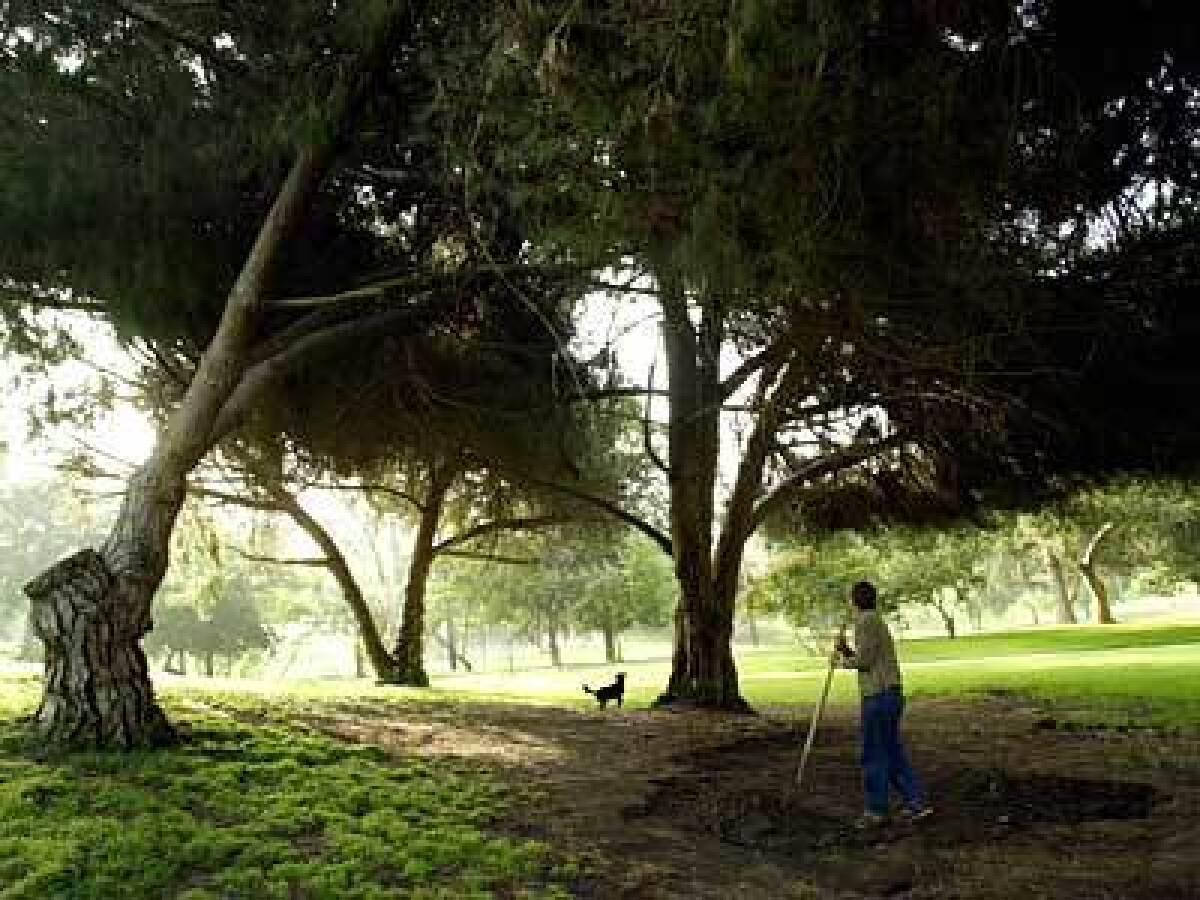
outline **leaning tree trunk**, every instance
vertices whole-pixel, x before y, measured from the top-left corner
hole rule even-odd
[[[330,168],[336,135],[332,133],[301,148],[262,225],[226,300],[221,319],[180,404],[159,436],[151,457],[131,476],[115,523],[100,550],[84,550],[56,564],[25,587],[31,601],[30,617],[46,648],[44,693],[35,718],[39,733],[49,744],[124,748],[167,743],[177,738],[155,697],[140,639],[152,628],[151,603],[167,569],[170,538],[186,492],[186,476],[221,437],[222,424],[231,422],[227,406],[245,375],[269,277],[287,240],[305,216],[309,200]],[[380,5],[380,17],[356,68],[334,89],[326,120],[345,126],[370,91],[401,24],[401,3]]]
[[[84,551],[63,561],[26,586],[34,628],[45,645],[45,692],[36,717],[39,730],[48,743],[128,747],[160,744],[173,740],[172,731],[156,701],[140,639],[152,628],[151,603],[167,569],[170,537],[185,496],[186,475],[210,449],[210,432],[245,368],[255,309],[264,290],[267,266],[276,256],[288,226],[299,216],[302,197],[312,188],[325,167],[313,153],[304,153],[296,162],[231,293],[217,331],[182,402],[159,438],[152,457],[130,478],[116,523],[99,552]]]
[[[935,607],[942,620],[945,629],[949,638],[953,640],[957,638],[957,628],[955,619],[952,613],[942,605],[938,605]]]
[[[1091,590],[1095,603],[1095,615],[1094,619],[1097,624],[1115,624],[1116,620],[1112,612],[1108,596],[1107,588],[1095,566],[1094,555],[1102,540],[1110,533],[1114,526],[1114,522],[1106,522],[1093,535],[1079,561],[1079,567]]]
[[[361,643],[377,679],[381,682],[390,683],[395,677],[396,665],[392,657],[388,654],[375,619],[348,562],[331,535],[299,502],[297,498],[278,484],[271,489],[272,502],[289,516],[319,547],[324,557],[325,565],[333,575],[356,622]]]
[[[430,482],[413,545],[401,624],[394,653],[396,664],[395,683],[421,687],[429,687],[429,678],[424,665],[424,641],[427,586],[435,555],[434,544],[445,500],[456,473],[455,468],[449,464],[435,465],[430,466]],[[453,654],[450,661],[452,669],[456,663]]]

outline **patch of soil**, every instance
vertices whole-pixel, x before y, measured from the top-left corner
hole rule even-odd
[[[728,843],[765,852],[782,854],[794,862],[808,851],[871,846],[883,839],[901,839],[917,834],[926,842],[935,840],[943,846],[1000,840],[1028,826],[1045,823],[1068,825],[1107,820],[1146,819],[1162,794],[1151,784],[988,769],[963,769],[946,774],[934,773],[933,785],[939,809],[936,815],[912,826],[898,820],[863,832],[845,818],[814,807],[809,797],[792,789],[779,774],[787,772],[786,757],[794,753],[798,735],[785,731],[721,747],[694,760],[698,770],[675,776],[649,779],[656,786],[643,803],[624,810],[626,820],[648,817],[664,818],[715,836]],[[775,756],[781,759],[767,777],[746,778],[752,759],[762,763]]]
[[[884,897],[917,900],[997,900],[1078,897],[1094,900],[1180,900],[1200,897],[1200,760],[1194,736],[1110,731],[1100,742],[1063,728],[1035,727],[1040,711],[1001,697],[977,702],[915,700],[905,718],[906,742],[936,813],[913,827],[895,824],[867,833],[850,827],[862,805],[856,714],[850,709],[832,709],[821,727],[801,792],[793,786],[804,729],[794,714],[776,717],[627,709],[601,712],[507,704],[368,704],[299,718],[298,724],[381,746],[397,755],[449,755],[535,792],[498,827],[547,842],[560,852],[589,860],[591,874],[575,885],[575,896],[614,900],[787,900],[861,900]]]

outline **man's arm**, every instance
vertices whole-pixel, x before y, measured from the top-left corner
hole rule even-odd
[[[856,648],[852,649],[845,645],[844,641],[838,646],[844,660],[843,664],[845,668],[861,671],[867,671],[874,667],[879,658],[882,644],[882,636],[877,622],[870,622],[855,628],[855,638]]]

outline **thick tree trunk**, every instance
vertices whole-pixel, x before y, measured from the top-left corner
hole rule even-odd
[[[734,598],[744,536],[739,530],[745,523],[731,504],[732,532],[727,521],[719,565],[714,566],[713,553],[714,499],[720,443],[720,406],[719,357],[722,322],[715,304],[705,304],[699,328],[692,324],[681,286],[668,278],[661,279],[662,331],[669,369],[670,420],[668,428],[671,535],[676,577],[681,592],[676,613],[672,669],[666,690],[655,702],[660,705],[678,703],[741,711],[749,708],[740,694],[732,647]]]
[[[363,648],[379,682],[390,683],[395,679],[395,662],[387,652],[375,619],[346,559],[328,531],[307,511],[291,493],[276,484],[271,491],[272,500],[320,547],[327,566],[337,582],[343,597],[355,620]]]
[[[401,624],[394,653],[396,661],[396,683],[422,687],[429,687],[429,679],[424,664],[424,640],[427,584],[435,556],[434,545],[447,493],[457,473],[451,464],[430,465],[430,482],[413,545]],[[457,664],[452,654],[451,669]]]
[[[144,596],[142,603],[131,602],[131,595],[100,554],[87,548],[63,560],[25,586],[31,601],[30,621],[35,634],[43,641],[45,650],[45,688],[35,719],[42,738],[57,746],[137,747],[170,744],[177,737],[155,699],[140,638],[151,628],[148,594],[133,591],[132,598]]]
[[[1056,586],[1057,608],[1057,623],[1062,624],[1077,624],[1077,620],[1074,607],[1075,598],[1063,560],[1054,551],[1047,552],[1047,557]]]

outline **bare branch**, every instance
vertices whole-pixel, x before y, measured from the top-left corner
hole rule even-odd
[[[626,510],[615,502],[567,484],[542,479],[525,472],[511,469],[507,471],[514,480],[566,495],[597,507],[649,537],[666,555],[671,556],[673,552],[671,540],[653,525],[636,515]]]
[[[414,496],[398,488],[389,485],[377,483],[364,483],[360,482],[349,484],[311,484],[307,486],[320,490],[371,493],[379,493],[394,497],[420,510],[424,509],[424,503]]]
[[[498,563],[509,565],[539,565],[539,560],[531,558],[516,557],[472,551],[460,550],[448,550],[443,555],[457,558]]]
[[[282,512],[286,509],[280,502],[270,499],[253,497],[245,494],[232,493],[211,488],[189,480],[187,487],[188,493],[199,498],[216,500],[221,503],[253,509]]]
[[[654,388],[655,362],[652,361],[648,367],[647,378],[647,387],[642,419],[642,429],[644,448],[653,465],[670,478],[670,469],[656,451],[653,445],[650,417]]]
[[[433,546],[432,551],[435,555],[446,552],[451,548],[485,535],[503,531],[513,531],[532,530],[562,523],[570,520],[560,516],[534,516],[492,520],[477,525],[459,534],[441,541]]]
[[[723,400],[727,400],[734,394],[757,372],[769,365],[777,364],[785,351],[781,344],[777,342],[761,352],[743,361],[720,385],[720,395]]]
[[[283,558],[264,555],[254,554],[232,545],[224,545],[229,549],[248,561],[278,565],[320,568],[331,568],[330,559],[323,557],[301,558]]]

